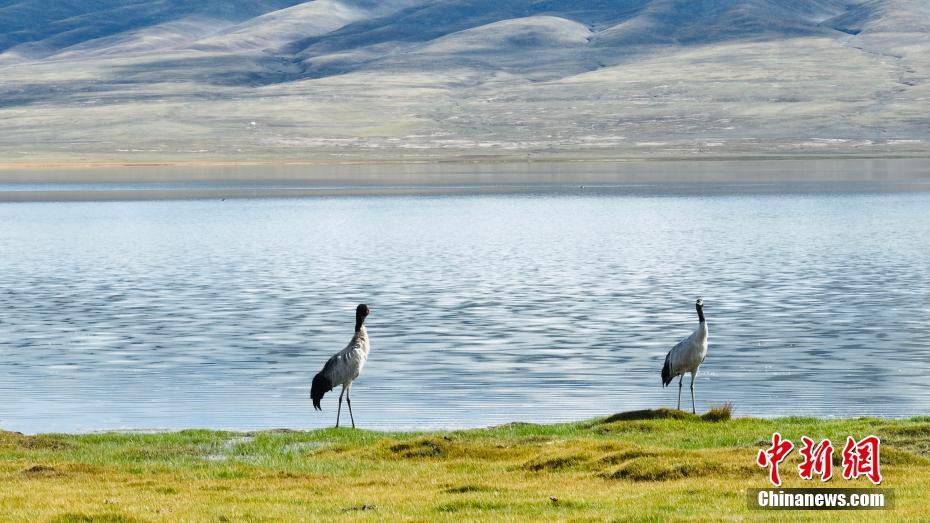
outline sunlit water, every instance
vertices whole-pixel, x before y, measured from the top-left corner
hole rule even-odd
[[[694,298],[705,298],[711,346],[696,383],[698,409],[732,401],[738,415],[907,416],[930,413],[930,193],[642,194],[595,190],[496,195],[317,197],[313,198],[126,202],[0,204],[0,428],[30,432],[79,431],[124,428],[311,428],[334,424],[338,390],[324,398],[324,413],[313,412],[307,393],[313,374],[351,338],[356,303],[370,304],[371,358],[352,392],[356,421],[365,428],[420,428],[482,426],[517,420],[543,422],[578,419],[632,409],[675,405],[678,387],[662,389],[659,372],[667,349],[697,326]],[[690,405],[686,382],[683,404]]]

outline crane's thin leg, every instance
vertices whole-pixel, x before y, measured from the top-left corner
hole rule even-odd
[[[352,428],[355,429],[354,417],[352,412],[350,396],[351,382],[348,387],[346,389],[346,399],[350,414],[350,416],[352,423]]]
[[[697,373],[692,372],[691,375],[692,377],[690,385],[692,400],[692,414],[696,414],[695,402],[694,397],[694,386],[695,374]]]
[[[683,375],[682,373],[680,376],[679,384],[679,388],[678,403],[677,409],[680,410],[680,400],[682,387]]]
[[[337,411],[337,417],[336,428],[340,427],[339,426],[339,423],[341,411],[341,405],[343,400],[343,396],[345,392],[345,386],[343,386],[343,388],[340,394],[338,406]]]

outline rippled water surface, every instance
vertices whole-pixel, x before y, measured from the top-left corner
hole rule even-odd
[[[353,388],[353,408],[360,425],[371,429],[479,426],[515,420],[546,421],[575,419],[639,408],[675,405],[677,388],[661,388],[660,371],[666,350],[697,326],[693,300],[703,296],[711,333],[709,353],[696,383],[698,408],[733,401],[739,415],[907,416],[930,413],[930,192],[738,194],[643,194],[592,190],[500,195],[357,196],[274,199],[0,204],[0,427],[31,432],[142,428],[310,428],[334,423],[337,392],[325,397],[323,414],[312,411],[307,392],[313,373],[351,338],[355,304],[366,301],[374,311],[368,322],[373,349],[365,372]]]

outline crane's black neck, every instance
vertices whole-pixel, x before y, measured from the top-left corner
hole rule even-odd
[[[362,314],[357,314],[355,329],[355,332],[359,332],[363,325],[365,318],[366,317]]]
[[[700,323],[705,323],[705,319],[703,311],[703,306],[700,304],[696,304],[696,308]]]

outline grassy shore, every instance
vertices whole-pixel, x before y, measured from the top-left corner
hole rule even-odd
[[[838,521],[885,519],[920,520],[930,514],[930,418],[825,420],[795,417],[768,420],[709,415],[701,417],[676,411],[663,410],[629,413],[575,423],[547,425],[513,424],[485,429],[422,433],[395,433],[340,429],[300,432],[284,430],[244,434],[201,430],[154,434],[26,435],[0,431],[0,519],[14,521],[253,521],[390,520],[424,521],[521,520],[724,520],[777,521],[789,515],[794,519]],[[882,438],[883,487],[895,489],[895,509],[884,512],[777,512],[748,510],[744,489],[767,486],[765,471],[754,464],[758,448],[767,447],[775,430],[798,443],[802,435],[833,440],[838,455],[848,434],[860,438],[873,433]],[[820,486],[798,479],[796,451],[781,467],[786,487]],[[867,480],[847,481],[836,477],[825,486],[870,486]]]

